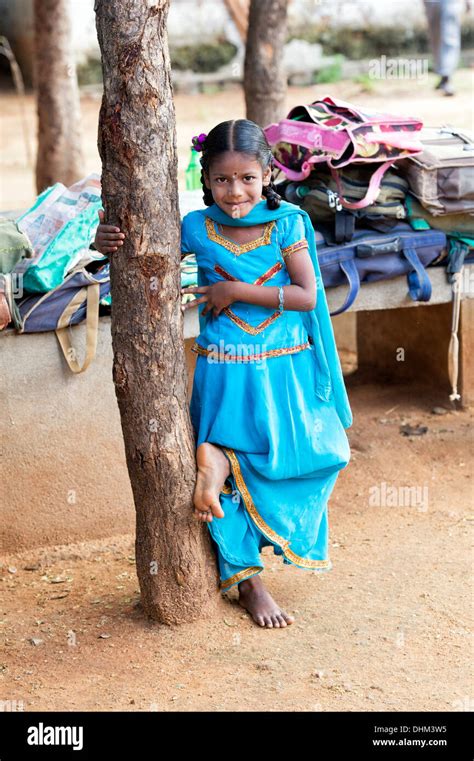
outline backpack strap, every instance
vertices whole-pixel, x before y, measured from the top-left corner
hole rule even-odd
[[[365,197],[355,202],[349,202],[344,199],[344,192],[339,174],[336,168],[328,160],[328,165],[332,176],[337,186],[340,200],[344,208],[357,210],[373,204],[379,194],[381,181],[385,173],[394,163],[395,159],[392,159],[381,164],[372,175],[368,187]]]
[[[403,246],[403,254],[412,266],[413,270],[406,274],[409,288],[409,293],[412,299],[416,301],[430,301],[432,290],[431,282],[428,275],[417,254],[415,248],[408,246]]]
[[[95,355],[96,351],[98,331],[99,313],[100,283],[95,283],[80,289],[69,303],[58,321],[58,325],[55,332],[67,363],[73,373],[80,373],[86,370]],[[86,325],[86,353],[82,368],[79,364],[76,358],[77,353],[71,342],[69,331],[70,323],[73,314],[84,300],[85,296],[87,300]]]
[[[355,300],[360,290],[360,277],[354,260],[346,260],[348,261],[338,263],[340,267],[346,276],[349,283],[349,292],[342,306],[329,314],[332,316],[339,314],[349,309]]]
[[[354,215],[343,210],[341,211],[336,210],[334,222],[334,236],[335,242],[339,244],[349,242],[352,240],[355,228],[355,217]]]
[[[452,284],[453,306],[451,331],[451,335],[448,350],[448,373],[452,391],[448,398],[452,401],[459,400],[462,398],[457,389],[459,357],[459,346],[458,333],[463,272],[465,271],[463,265],[460,270],[452,275]]]

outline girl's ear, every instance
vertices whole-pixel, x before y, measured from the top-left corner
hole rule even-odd
[[[263,186],[267,186],[270,184],[272,171],[271,167],[269,165],[263,174]]]

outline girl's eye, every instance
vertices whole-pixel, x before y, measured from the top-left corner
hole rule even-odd
[[[216,178],[216,182],[220,183],[221,181],[224,182],[226,181],[226,178],[221,177],[217,177],[219,178]]]
[[[247,180],[251,181],[255,179],[255,177],[250,175],[245,177],[245,180]]]

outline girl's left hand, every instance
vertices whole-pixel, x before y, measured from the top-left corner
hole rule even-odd
[[[233,282],[227,281],[218,281],[210,286],[194,286],[181,289],[181,294],[186,293],[200,293],[205,295],[188,302],[180,306],[183,312],[189,308],[195,307],[202,303],[206,302],[206,305],[201,314],[204,315],[212,309],[214,316],[218,316],[223,309],[235,301],[234,295]]]

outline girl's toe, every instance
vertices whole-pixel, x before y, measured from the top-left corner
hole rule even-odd
[[[282,627],[282,628],[287,626],[287,624],[283,615],[282,614],[278,614],[278,619],[280,627]]]

